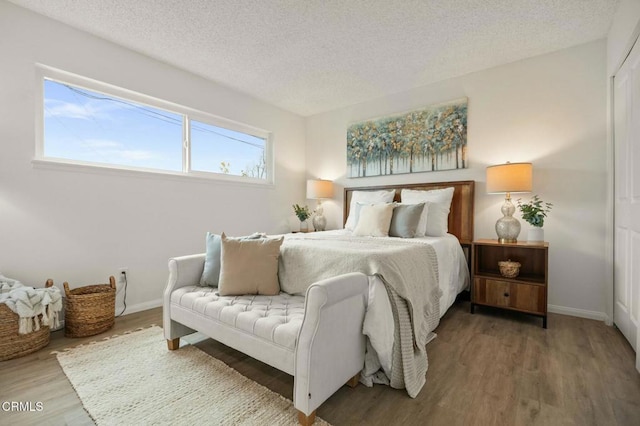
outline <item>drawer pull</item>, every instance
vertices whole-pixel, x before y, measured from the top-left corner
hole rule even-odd
[[[505,291],[504,296],[505,297],[509,297],[509,293],[506,293]]]

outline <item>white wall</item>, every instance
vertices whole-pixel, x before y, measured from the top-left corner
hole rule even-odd
[[[602,40],[595,42],[452,79],[410,91],[307,118],[307,164],[309,176],[333,179],[341,186],[361,186],[417,182],[428,182],[472,179],[476,181],[475,216],[475,238],[495,238],[494,223],[499,218],[503,196],[485,194],[485,166],[507,162],[532,161],[534,166],[534,192],[555,205],[545,225],[546,240],[550,242],[550,264],[549,303],[554,311],[601,319],[605,318],[605,254],[607,174],[606,169],[606,43]],[[469,169],[394,176],[346,179],[346,129],[350,123],[414,109],[466,96],[469,100],[468,141]],[[325,215],[329,220],[329,228],[339,227],[342,222],[342,192],[338,191],[334,201],[325,203]],[[519,239],[526,239],[527,223],[523,222],[523,230]]]
[[[235,235],[259,231],[274,233],[290,231],[291,204],[304,200],[305,170],[304,122],[302,118],[247,96],[120,47],[0,0],[0,194],[0,272],[29,284],[42,285],[47,278],[53,278],[59,287],[66,279],[72,287],[104,281],[120,267],[129,267],[128,305],[142,308],[160,299],[167,277],[167,261],[169,257],[204,251],[204,237],[207,230]],[[35,119],[36,63],[40,63],[274,132],[276,186],[268,188],[135,173],[118,174],[34,167],[32,161],[35,151]]]

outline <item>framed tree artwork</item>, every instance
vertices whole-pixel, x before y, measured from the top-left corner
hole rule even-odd
[[[467,99],[463,98],[450,102],[431,106],[417,110],[386,117],[368,120],[350,125],[347,131],[347,178],[374,176],[467,168]]]

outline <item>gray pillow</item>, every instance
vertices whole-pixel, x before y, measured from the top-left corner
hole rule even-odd
[[[409,238],[413,238],[415,237],[422,212],[425,207],[425,203],[421,203],[417,204],[397,204],[394,210],[389,230],[389,236],[394,237]]]
[[[219,283],[221,264],[221,236],[213,233],[207,232],[206,237],[206,252],[203,273],[200,280],[200,286],[208,286],[217,287]],[[237,238],[242,240],[263,238],[265,235],[261,233],[255,233],[248,236]]]

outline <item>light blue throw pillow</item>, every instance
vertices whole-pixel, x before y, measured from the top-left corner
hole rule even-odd
[[[221,260],[221,236],[213,233],[207,232],[206,237],[206,252],[203,273],[200,282],[200,286],[208,286],[217,287],[219,282]]]
[[[220,235],[207,232],[206,237],[206,252],[203,273],[200,282],[200,286],[205,286],[218,287],[220,277],[221,265],[221,248],[222,240]],[[257,232],[248,236],[234,238],[232,239],[244,240],[257,239],[266,237],[265,234]]]

